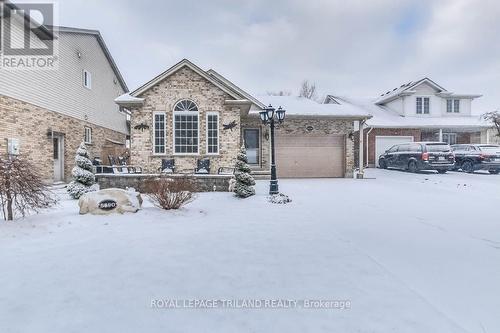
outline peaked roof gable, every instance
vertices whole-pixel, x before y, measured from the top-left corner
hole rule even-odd
[[[227,86],[231,89],[235,91],[235,92],[249,100],[259,107],[263,109],[265,106],[264,104],[249,94],[244,91],[240,88],[231,82],[223,76],[214,70],[212,69],[211,69],[207,71],[208,74],[214,77],[218,80],[223,84]]]
[[[401,96],[405,96],[410,95],[414,93],[413,89],[418,86],[425,83],[429,85],[433,88],[438,92],[446,92],[447,90],[429,78],[425,77],[425,78],[415,81],[411,81],[408,83],[404,84],[399,87],[382,94],[380,96],[374,103],[380,105],[391,101],[400,97]]]
[[[95,36],[96,39],[111,67],[124,91],[129,91],[128,87],[109,50],[99,30],[95,30],[85,29],[60,26],[56,26],[58,27],[53,27],[59,34],[63,33],[70,34],[83,34]]]
[[[182,68],[187,67],[228,94],[232,97],[237,100],[242,99],[243,97],[215,78],[197,66],[187,59],[184,59],[179,62],[143,85],[129,94],[133,97],[138,97],[142,94],[147,91],[160,82],[164,80]]]

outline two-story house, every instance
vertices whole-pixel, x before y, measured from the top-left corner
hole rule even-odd
[[[126,116],[114,102],[115,98],[129,90],[110,53],[99,31],[60,27],[45,29],[45,34],[54,34],[58,44],[56,56],[58,67],[50,69],[25,69],[0,68],[0,154],[6,154],[9,149],[15,149],[15,152],[29,157],[35,163],[46,180],[63,181],[70,179],[76,150],[80,142],[85,142],[88,146],[91,157],[100,157],[103,149],[107,147],[111,151],[118,151],[125,148],[125,143],[128,130]],[[16,36],[14,29],[22,29],[23,21],[5,17],[1,19],[10,20],[9,25],[12,36]],[[39,38],[34,33],[32,39]]]
[[[450,92],[430,79],[425,78],[407,83],[386,92],[375,99],[363,99],[328,95],[324,102],[328,104],[349,104],[367,110],[373,117],[367,121],[364,129],[365,151],[366,160],[369,165],[377,165],[378,157],[393,145],[413,141],[439,141],[451,144],[464,143],[480,143],[487,142],[487,133],[490,126],[481,120],[481,116],[472,113],[472,104],[473,100],[482,96],[477,94],[462,94]]]

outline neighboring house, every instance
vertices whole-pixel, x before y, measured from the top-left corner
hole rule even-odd
[[[184,59],[137,89],[116,99],[116,103],[131,112],[131,163],[142,166],[146,172],[157,173],[163,159],[174,159],[177,171],[193,171],[198,159],[209,158],[211,162],[211,173],[216,173],[219,167],[233,167],[240,146],[245,143],[249,162],[255,175],[270,175],[270,130],[260,122],[259,113],[269,103],[276,107],[281,106],[287,110],[285,122],[276,128],[276,153],[279,177],[339,177],[352,176],[354,165],[354,145],[353,140],[354,122],[368,118],[368,113],[352,108],[338,108],[299,98],[290,97],[266,96],[258,99],[247,93],[213,70],[205,71],[188,60]]]
[[[366,145],[365,156],[368,155],[367,163],[372,166],[378,165],[378,157],[394,144],[412,141],[441,141],[451,144],[464,143],[480,143],[488,141],[488,129],[492,126],[482,121],[479,115],[475,115],[472,111],[472,101],[482,96],[477,94],[461,94],[450,92],[430,79],[425,78],[417,81],[410,82],[383,94],[376,99],[362,99],[328,95],[325,100],[326,104],[349,105],[368,111],[373,117],[366,122],[364,133]]]
[[[70,179],[76,150],[79,144],[84,141],[88,144],[90,155],[100,157],[103,149],[108,148],[111,152],[117,147],[124,149],[128,129],[125,115],[114,102],[115,98],[129,90],[101,36],[98,31],[62,27],[56,27],[55,32],[58,43],[58,68],[47,70],[14,70],[0,69],[0,154],[6,154],[9,143],[18,143],[19,152],[28,157],[35,163],[46,180],[61,181]]]

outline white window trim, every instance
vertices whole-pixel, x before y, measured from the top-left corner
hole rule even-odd
[[[456,114],[460,113],[460,103],[461,105],[460,99],[452,99],[453,103],[452,101],[452,112]],[[456,110],[455,106],[456,106],[455,102],[458,101],[458,110]]]
[[[244,134],[246,130],[257,130],[259,143],[258,154],[258,162],[254,164],[252,163],[248,163],[248,165],[252,168],[262,168],[262,151],[263,153],[262,146],[262,129],[259,127],[246,127],[242,129],[242,138],[243,142],[245,138]],[[272,158],[271,157],[271,152],[269,152],[269,158]]]
[[[173,131],[172,136],[173,140],[172,144],[173,154],[171,155],[180,156],[199,156],[200,154],[200,112],[198,111],[173,111],[172,124]],[[175,120],[176,115],[197,115],[198,117],[197,126],[198,138],[197,153],[176,153],[175,146],[176,133]]]
[[[446,113],[449,114],[453,113],[454,109],[454,99],[448,99],[450,98],[446,99]],[[448,111],[448,102],[451,102],[451,106],[450,111]]]
[[[84,143],[87,144],[92,144],[92,128],[87,126],[84,126]],[[87,131],[87,130],[89,131],[89,135],[87,136]],[[89,140],[87,140],[87,138],[88,136]]]
[[[415,103],[415,114],[421,116],[430,116],[431,114],[431,96],[429,95],[418,95],[420,96],[416,96]],[[422,100],[422,113],[417,113],[417,98],[421,98]],[[429,102],[429,113],[425,113],[425,101],[424,103],[425,98],[428,98]]]
[[[219,155],[220,153],[220,124],[219,126],[220,119],[219,112],[207,112],[206,115],[205,119],[206,135],[206,154],[214,156],[215,155]],[[213,115],[217,116],[217,153],[210,153],[208,152],[209,148],[208,139],[208,116]]]
[[[84,69],[83,72],[82,76],[83,86],[87,89],[91,90],[92,88],[92,77],[91,73],[87,70]],[[87,80],[85,78],[86,76],[87,78]],[[86,80],[87,82],[87,84],[86,85]]]
[[[152,140],[152,152],[154,156],[165,156],[167,153],[167,146],[166,141],[167,143],[167,117],[166,112],[160,111],[155,111],[153,113]],[[155,125],[156,121],[156,115],[163,115],[164,117],[164,130],[165,136],[164,141],[164,152],[162,153],[156,153],[155,145],[156,139],[156,129]]]
[[[458,137],[457,133],[443,133],[443,138],[445,135],[449,138],[448,139],[447,141],[443,140],[445,142],[451,145],[453,144],[448,141],[452,141],[450,139],[450,137],[454,137],[454,139],[455,143],[454,143],[455,145],[456,144]]]

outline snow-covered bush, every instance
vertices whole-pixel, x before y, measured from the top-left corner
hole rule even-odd
[[[148,196],[157,207],[167,210],[174,209],[178,209],[190,202],[195,198],[194,192],[195,186],[192,180],[187,177],[180,178],[168,177],[162,177],[162,178],[155,180],[149,182],[146,187],[147,189]]]
[[[4,157],[0,157],[0,207],[5,220],[13,220],[16,213],[24,217],[28,212],[37,212],[41,209],[51,207],[57,202],[38,172],[36,166],[31,163],[22,156]]]
[[[255,195],[255,190],[253,186],[255,185],[255,181],[251,175],[251,170],[247,163],[248,163],[247,155],[246,154],[246,150],[244,146],[242,146],[237,156],[237,160],[235,166],[235,175],[236,183],[234,187],[234,191],[237,196],[241,198],[246,198]]]
[[[67,186],[67,190],[70,196],[75,199],[79,199],[85,193],[97,190],[97,188],[95,185],[95,176],[92,171],[92,163],[89,158],[87,148],[84,143],[81,143],[76,153],[75,162],[75,166],[72,170],[73,181]]]
[[[275,204],[286,204],[292,202],[292,200],[286,195],[282,193],[277,193],[279,194],[276,194],[268,196],[268,201]]]

